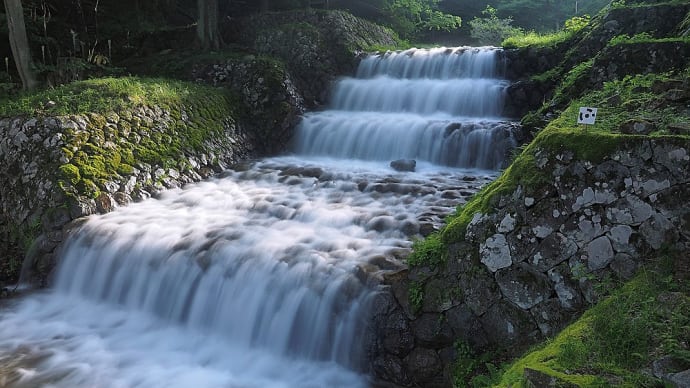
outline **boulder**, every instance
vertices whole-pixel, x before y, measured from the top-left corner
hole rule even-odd
[[[399,159],[390,162],[390,167],[391,167],[397,171],[406,172],[414,172],[416,168],[416,161],[412,159]]]

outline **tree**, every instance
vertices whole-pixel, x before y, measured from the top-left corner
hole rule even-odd
[[[4,0],[9,33],[9,38],[11,49],[18,72],[22,82],[23,89],[28,90],[34,89],[38,86],[38,82],[33,71],[31,61],[31,54],[27,36],[22,5],[20,0]]]
[[[503,40],[508,37],[521,32],[521,29],[512,25],[512,18],[509,17],[504,19],[498,18],[496,9],[488,5],[482,13],[486,17],[482,18],[475,17],[470,23],[471,29],[471,35],[479,44],[486,45],[500,45]]]
[[[200,47],[205,50],[209,49],[216,50],[220,49],[222,41],[219,30],[219,15],[218,0],[197,0],[198,15],[197,24],[197,40]]]
[[[394,29],[404,36],[408,37],[425,30],[442,30],[449,31],[460,27],[461,23],[461,17],[444,13],[438,10],[438,5],[440,0],[387,0],[384,9],[388,15],[392,22]]]

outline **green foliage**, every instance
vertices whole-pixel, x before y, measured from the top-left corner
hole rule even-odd
[[[527,190],[531,190],[549,182],[549,178],[543,170],[537,167],[535,159],[535,153],[539,148],[541,134],[518,155],[512,163],[501,175],[498,179],[486,186],[452,216],[448,218],[448,225],[440,232],[443,243],[448,244],[463,240],[467,226],[476,213],[487,214],[493,209],[500,196],[512,193],[520,185]]]
[[[129,109],[134,106],[153,105],[167,106],[173,104],[179,104],[188,103],[192,97],[209,93],[219,94],[211,88],[186,82],[167,79],[159,79],[132,77],[102,78],[75,82],[54,88],[31,93],[25,93],[9,98],[0,99],[0,117],[4,117],[20,115],[65,115],[91,113],[104,113]],[[49,100],[56,104],[48,104]]]
[[[494,363],[497,356],[494,352],[487,352],[480,354],[476,354],[467,343],[461,340],[457,340],[454,344],[456,355],[456,359],[452,369],[452,379],[454,387],[466,387],[481,388],[491,386],[498,382],[501,377],[505,367],[497,367]]]
[[[583,16],[575,16],[565,21],[564,28],[558,31],[547,33],[540,33],[533,31],[526,31],[519,30],[502,40],[502,46],[509,48],[515,48],[532,46],[539,47],[552,47],[567,41],[576,33],[581,30],[592,20],[588,14]]]
[[[438,6],[440,0],[386,0],[383,9],[391,23],[391,27],[396,31],[404,38],[409,38],[422,31],[440,30],[449,31],[460,27],[462,22],[459,16],[449,14],[439,11]]]
[[[480,363],[480,361],[467,343],[463,341],[459,340],[455,342],[454,346],[456,353],[456,360],[453,366],[453,387],[459,387],[464,386]]]
[[[670,355],[687,361],[690,354],[687,341],[690,337],[690,316],[684,313],[690,309],[690,296],[687,284],[683,287],[675,280],[670,269],[658,264],[665,260],[680,260],[682,252],[652,260],[648,268],[642,271],[632,280],[603,301],[589,310],[577,321],[569,326],[555,338],[516,361],[503,375],[497,386],[522,386],[524,368],[530,368],[555,377],[564,382],[584,387],[617,385],[628,386],[655,386],[660,383],[650,376],[639,373],[640,369],[663,355]]]
[[[423,240],[418,240],[413,243],[412,252],[407,259],[407,263],[411,266],[419,266],[426,265],[437,266],[445,263],[447,257],[447,253],[445,248],[438,233],[435,233],[428,236]]]
[[[623,34],[624,35],[619,35],[613,38],[609,41],[609,45],[615,45],[627,43],[636,43],[649,41],[653,39],[653,35],[645,31],[637,34],[631,37],[631,36]]]
[[[690,42],[690,37],[674,37],[656,38],[650,33],[645,31],[631,36],[623,34],[624,35],[619,35],[611,39],[608,44],[611,46],[626,44],[649,43],[677,42]]]
[[[418,282],[414,281],[411,281],[409,286],[408,295],[409,301],[413,311],[416,312],[421,310],[424,298],[423,283]]]
[[[533,46],[540,47],[551,47],[566,41],[572,34],[564,30],[550,33],[539,33],[532,31],[525,32],[518,29],[516,32],[506,37],[502,40],[501,45],[506,48],[516,48]]]
[[[594,63],[594,57],[592,59],[582,62],[574,67],[566,73],[564,79],[555,91],[555,100],[562,99],[571,99],[582,94],[583,90],[578,89],[579,84],[584,81],[586,76],[588,75],[592,68]]]
[[[590,23],[591,19],[590,15],[584,15],[582,16],[575,16],[565,21],[564,25],[564,29],[566,32],[573,33],[577,32],[581,30],[589,23]]]
[[[40,219],[34,218],[20,225],[10,223],[3,228],[7,233],[6,248],[4,252],[8,255],[0,261],[0,282],[8,281],[9,282],[17,282],[23,262],[24,254],[34,246],[37,238],[41,232],[42,226]]]
[[[476,17],[469,22],[471,27],[471,35],[480,45],[499,45],[507,38],[522,33],[521,29],[512,25],[512,17],[502,18],[497,17],[497,10],[489,5],[487,5],[486,9],[481,13],[485,16],[481,18]]]

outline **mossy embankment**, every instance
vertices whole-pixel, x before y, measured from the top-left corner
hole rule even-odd
[[[685,2],[639,3],[628,6],[616,3],[574,34],[518,48],[514,59],[526,52],[546,54],[543,64],[554,64],[550,69],[521,81],[550,88],[542,106],[527,114],[521,121],[534,132],[534,139],[519,150],[501,175],[447,219],[447,226],[424,241],[417,242],[408,261],[411,270],[405,287],[393,283],[393,290],[407,290],[408,299],[400,304],[412,317],[410,326],[440,319],[439,332],[461,325],[469,334],[458,332],[451,350],[432,343],[417,345],[436,349],[440,357],[453,353],[449,379],[455,386],[655,386],[670,380],[670,374],[688,369],[689,335],[685,312],[688,302],[687,215],[682,198],[688,194],[687,152],[690,148],[690,69],[682,59],[690,46],[685,32],[690,10]],[[598,107],[595,125],[577,124],[580,107]],[[635,212],[649,209],[654,221],[619,218],[620,212]],[[586,310],[580,321],[566,326]],[[670,364],[665,372],[657,370],[664,363]],[[459,290],[448,297],[443,290]],[[658,240],[650,236],[658,228]]]
[[[176,186],[190,180],[195,176],[211,174],[213,168],[249,155],[252,148],[238,125],[243,108],[238,99],[227,90],[170,79],[123,77],[79,81],[48,90],[15,96],[0,102],[0,127],[2,131],[3,162],[8,168],[2,178],[3,233],[7,236],[6,244],[12,256],[3,261],[3,280],[16,280],[23,252],[48,251],[54,246],[59,237],[38,239],[39,235],[55,232],[72,218],[96,212],[109,211],[116,203],[125,204],[134,199],[144,198],[166,187]],[[241,146],[220,143],[232,136]]]
[[[447,225],[441,232],[442,242],[449,244],[462,239],[468,224],[476,213],[488,214],[501,196],[512,192],[519,185],[530,191],[537,190],[544,184],[550,181],[550,173],[537,166],[535,154],[542,150],[554,153],[572,152],[575,158],[595,164],[599,163],[619,149],[626,149],[651,137],[681,145],[688,145],[690,141],[690,115],[684,103],[689,96],[686,88],[690,83],[690,67],[680,71],[658,74],[640,74],[627,76],[622,79],[605,83],[601,90],[594,91],[574,100],[529,143],[517,154],[511,164],[496,181],[491,183],[447,220]],[[577,125],[579,107],[598,107],[596,124],[592,126]],[[636,133],[635,127],[639,128],[640,133]]]
[[[598,387],[603,386],[625,386],[636,387],[660,385],[659,376],[673,381],[675,373],[681,372],[690,367],[690,350],[687,345],[690,338],[690,318],[686,313],[690,308],[690,283],[683,268],[686,264],[679,253],[667,253],[658,257],[650,258],[633,279],[618,288],[554,338],[537,347],[508,366],[502,375],[493,375],[497,381],[482,380],[496,387],[556,386]]]

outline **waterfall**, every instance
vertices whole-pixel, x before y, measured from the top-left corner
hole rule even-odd
[[[434,49],[412,49],[405,51],[371,55],[362,60],[354,78],[345,78],[337,82],[334,89],[329,110],[307,114],[299,126],[294,148],[298,154],[342,157],[369,160],[415,159],[448,166],[491,169],[501,168],[506,156],[516,145],[512,135],[512,124],[501,117],[507,81],[500,78],[503,71],[497,60],[498,48],[438,48]]]
[[[100,387],[367,387],[367,333],[372,300],[383,274],[401,269],[415,239],[437,228],[461,201],[497,175],[489,170],[501,165],[513,142],[507,121],[500,117],[505,85],[494,49],[423,49],[373,55],[362,60],[355,78],[344,78],[334,87],[332,109],[309,114],[303,119],[292,156],[268,158],[230,169],[214,179],[165,192],[160,196],[88,218],[75,228],[61,248],[52,289],[27,296],[17,304],[0,311],[0,369],[11,386]],[[419,161],[415,172],[398,173],[388,166],[389,159],[414,158]]]

